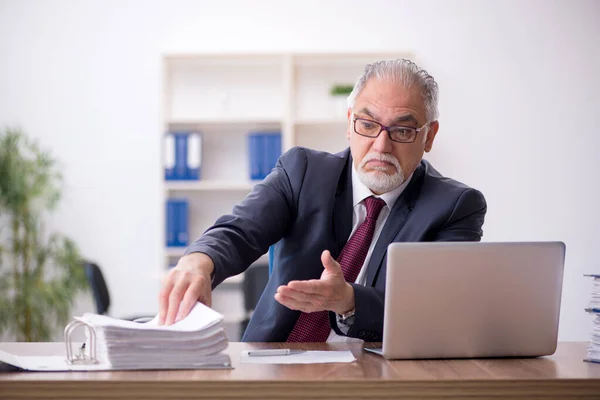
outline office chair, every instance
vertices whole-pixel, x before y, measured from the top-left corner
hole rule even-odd
[[[244,306],[246,313],[246,318],[241,323],[240,332],[242,332],[242,336],[246,329],[253,311],[255,308],[269,279],[269,264],[256,264],[247,269],[244,275],[244,279],[242,284],[242,288],[244,296]]]
[[[107,285],[101,270],[97,264],[89,261],[84,261],[83,264],[84,270],[90,286],[96,306],[96,313],[106,315],[108,312],[110,305],[110,296]],[[136,316],[132,317],[120,318],[141,323],[150,321],[154,317],[150,316]]]
[[[104,278],[102,272],[97,264],[88,261],[84,261],[83,264],[86,276],[90,286],[96,306],[96,310],[97,314],[106,314],[110,306],[110,295]]]
[[[274,260],[273,262],[274,256],[274,245],[271,245],[269,248],[268,252],[269,270],[268,268],[269,276],[270,276],[273,270],[274,264]]]

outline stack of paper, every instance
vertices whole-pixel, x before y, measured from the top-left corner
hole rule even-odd
[[[593,326],[590,340],[587,347],[587,352],[585,360],[587,361],[600,363],[600,275],[585,275],[593,278],[591,300],[585,310],[593,315]]]
[[[85,314],[78,319],[92,326],[96,336],[96,356],[101,364],[109,364],[114,369],[174,369],[219,368],[230,367],[230,357],[222,352],[228,345],[228,340],[222,325],[223,315],[198,302],[187,317],[169,326],[158,325],[158,317],[147,323],[138,323],[95,314]]]

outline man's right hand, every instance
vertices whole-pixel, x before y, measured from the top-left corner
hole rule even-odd
[[[181,258],[175,267],[170,270],[165,279],[159,295],[159,325],[165,324],[169,325],[183,318],[188,315],[194,305],[198,301],[210,307],[212,302],[211,295],[211,275],[214,269],[214,264],[211,258],[203,253],[191,253]]]

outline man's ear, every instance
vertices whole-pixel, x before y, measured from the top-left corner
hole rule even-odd
[[[350,108],[348,108],[347,113],[348,124],[347,125],[347,139],[350,140],[351,133],[352,127],[352,123],[351,119],[352,113],[352,109]]]
[[[434,122],[430,123],[429,128],[427,134],[427,139],[425,143],[424,151],[428,153],[432,149],[435,138],[439,129],[439,122],[437,121],[432,121]]]

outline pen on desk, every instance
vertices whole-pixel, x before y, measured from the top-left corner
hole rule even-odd
[[[282,349],[266,349],[262,350],[250,350],[246,352],[247,356],[253,357],[262,356],[284,356],[288,355],[304,353],[306,351],[302,350]]]

